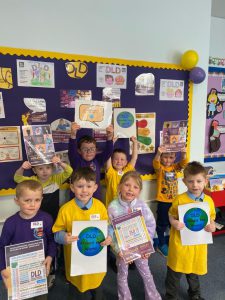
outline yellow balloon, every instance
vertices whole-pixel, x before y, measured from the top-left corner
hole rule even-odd
[[[181,62],[182,67],[189,70],[193,68],[197,65],[199,57],[198,58],[198,53],[194,50],[189,50],[187,51],[182,55]]]

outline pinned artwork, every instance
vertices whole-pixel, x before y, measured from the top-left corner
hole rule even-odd
[[[88,67],[86,63],[77,61],[70,61],[72,62],[67,62],[65,65],[66,71],[68,76],[72,78],[79,79],[85,77],[88,72]]]
[[[4,105],[3,99],[2,92],[0,92],[0,119],[1,119],[5,118],[5,114]]]
[[[54,143],[68,143],[69,141],[71,130],[71,123],[69,120],[62,118],[61,118],[52,122],[51,125],[52,134]]]
[[[151,73],[145,73],[147,74],[142,74],[138,76],[135,80],[135,95],[138,96],[143,96],[154,95],[155,93],[155,76]]]
[[[6,162],[21,161],[22,159],[22,149],[21,142],[20,127],[18,126],[1,126],[0,129],[0,161],[1,163]]]
[[[11,68],[0,67],[0,88],[3,89],[11,89],[13,88],[12,73],[12,72]]]
[[[129,138],[133,136],[136,137],[136,123],[135,108],[114,108],[114,136],[118,138]]]
[[[184,81],[182,80],[176,80],[164,79],[160,79],[160,91],[159,100],[176,101],[183,101],[184,99]]]
[[[97,64],[97,87],[113,87],[122,89],[126,89],[127,81],[127,67],[125,66],[116,65],[104,64]]]
[[[120,89],[116,88],[107,87],[102,90],[103,95],[102,96],[103,101],[110,102],[112,102],[112,106],[113,108],[117,107],[121,107],[121,100],[120,102],[121,93]]]
[[[43,122],[47,122],[46,103],[45,99],[41,98],[24,98],[24,102],[26,106],[31,110],[22,116],[23,118],[23,123],[26,122],[25,120],[27,116],[27,123],[29,124]],[[28,124],[23,124],[26,125]]]

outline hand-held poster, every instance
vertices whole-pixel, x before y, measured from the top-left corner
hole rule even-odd
[[[164,146],[166,152],[178,152],[182,150],[186,146],[187,126],[187,122],[186,120],[182,120],[180,121],[168,121],[164,122],[163,127],[162,138],[163,136],[163,148]]]
[[[97,220],[95,221],[73,221],[72,228],[72,235],[78,237],[78,241],[73,242],[71,248],[71,264],[70,275],[74,276],[97,273],[106,272],[107,256],[107,248],[100,245],[106,238],[107,234],[107,221],[103,220],[99,221]],[[95,219],[99,217],[98,215],[91,215],[91,217]]]
[[[153,253],[154,251],[151,241],[144,219],[140,210],[139,210],[132,213],[120,216],[112,220],[112,224],[114,228],[118,244],[121,251],[123,255],[123,258],[127,264],[132,261],[142,257],[142,255],[149,254]]]
[[[46,272],[44,262],[45,258],[44,251],[43,240],[41,239],[24,243],[11,245],[5,247],[6,267],[9,272],[11,277],[11,281],[8,290],[8,300],[21,300],[31,298],[48,293],[47,284]]]
[[[135,108],[114,108],[114,137],[121,138],[129,138],[133,136],[136,137],[136,123]]]
[[[182,245],[191,245],[208,244],[213,243],[212,238],[212,233],[204,230],[205,226],[210,223],[209,210],[209,206],[207,202],[195,202],[197,203],[192,203],[178,206],[179,220],[180,222],[184,223],[185,227],[180,231],[181,237]]]

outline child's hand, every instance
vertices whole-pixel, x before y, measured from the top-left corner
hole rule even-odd
[[[121,250],[118,254],[119,257],[122,258],[123,258],[123,254]]]
[[[52,159],[52,163],[55,164],[57,164],[61,162],[61,160],[59,156],[54,156]]]
[[[65,233],[65,237],[64,238],[65,244],[71,244],[73,242],[78,240],[78,236],[72,236],[72,234],[70,233]]]
[[[142,257],[140,258],[144,259],[148,259],[150,257],[150,253],[149,253],[142,255]]]
[[[7,268],[2,270],[1,272],[1,276],[3,280],[4,284],[7,290],[10,286],[10,280],[11,282],[10,273],[10,269],[9,267]]]
[[[187,152],[187,148],[185,147],[184,146],[181,150],[182,153],[186,153]]]
[[[166,152],[166,151],[165,147],[161,145],[161,146],[158,147],[158,151],[160,154],[161,156],[161,154]]]
[[[52,257],[51,256],[47,256],[45,259],[44,263],[46,270],[46,276],[48,276],[50,272],[50,269],[52,261]]]
[[[76,138],[76,134],[79,129],[80,129],[80,124],[79,126],[76,122],[72,122],[71,127],[71,136],[72,138]]]
[[[107,246],[111,244],[112,240],[113,239],[109,236],[107,236],[107,237],[104,241],[99,244],[102,246]]]
[[[25,161],[24,161],[22,165],[22,167],[24,170],[28,170],[32,168],[31,164],[29,163],[31,162]]]
[[[206,225],[204,229],[205,231],[210,232],[215,232],[216,230],[215,222],[213,221],[211,221],[210,224]]]
[[[114,129],[112,124],[111,124],[106,128],[107,140],[112,140],[113,139],[113,135]]]
[[[134,145],[135,144],[137,143],[137,138],[134,136],[133,135],[130,139]]]
[[[182,229],[185,227],[184,223],[183,223],[178,220],[174,220],[172,224],[171,224],[175,229],[180,231]]]

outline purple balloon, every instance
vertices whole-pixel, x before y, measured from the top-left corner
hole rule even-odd
[[[206,76],[206,74],[204,70],[202,68],[198,67],[194,67],[190,72],[189,77],[190,80],[197,84],[203,82]]]

